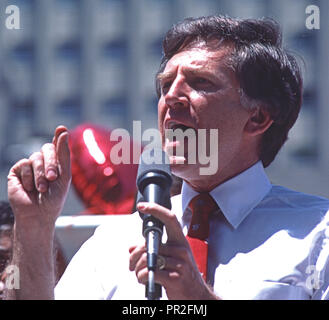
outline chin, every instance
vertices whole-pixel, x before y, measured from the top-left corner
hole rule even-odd
[[[172,173],[176,176],[182,179],[187,180],[196,178],[196,176],[199,176],[199,166],[195,164],[189,164],[185,162],[186,163],[172,163],[170,164]]]

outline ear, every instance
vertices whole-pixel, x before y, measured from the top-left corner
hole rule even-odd
[[[273,122],[269,113],[265,108],[258,107],[252,110],[251,110],[249,119],[246,124],[244,129],[246,133],[252,136],[255,136],[263,134],[272,124]]]

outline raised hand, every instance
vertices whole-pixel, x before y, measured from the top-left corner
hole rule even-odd
[[[48,143],[43,145],[40,151],[32,154],[29,159],[24,159],[17,162],[11,169],[8,176],[8,198],[15,214],[15,221],[19,222],[23,221],[36,223],[37,222],[44,225],[50,224],[54,224],[62,209],[67,194],[71,179],[70,158],[70,153],[68,145],[68,133],[66,127],[60,126],[56,128],[54,137],[52,143]]]
[[[62,210],[69,187],[71,178],[70,159],[70,153],[68,143],[68,133],[66,127],[60,126],[56,128],[53,141],[42,146],[41,150],[32,154],[29,159],[24,159],[17,162],[11,169],[8,176],[8,198],[13,210],[15,217],[13,249],[13,257],[11,262],[19,271],[20,287],[6,290],[5,299],[54,299],[55,276],[54,245],[55,223]]]

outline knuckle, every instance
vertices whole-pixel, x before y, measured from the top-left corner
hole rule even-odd
[[[157,205],[155,203],[149,202],[147,205],[147,206],[150,211],[154,211],[157,210]]]
[[[179,272],[175,271],[170,271],[168,274],[168,275],[169,280],[174,281],[172,282],[176,284],[175,285],[179,284],[181,280],[181,274]]]
[[[10,179],[12,175],[16,175],[20,176],[25,167],[26,167],[30,168],[31,164],[31,161],[28,159],[24,158],[15,163],[10,169],[7,177],[8,181]]]
[[[42,147],[41,149],[44,150],[55,150],[55,147],[53,143],[45,143]]]
[[[30,160],[34,162],[36,162],[40,161],[43,157],[41,152],[35,152],[33,153],[32,153],[29,159]]]
[[[142,271],[144,270],[136,270],[136,275],[138,282],[138,283],[143,284],[144,282],[145,274],[144,276],[145,272]]]
[[[177,218],[175,214],[171,211],[168,213],[168,219],[173,222],[177,220]]]
[[[179,261],[175,263],[175,269],[180,273],[184,272],[187,268],[186,265],[187,264],[185,264],[181,261]]]
[[[24,159],[20,160],[17,164],[17,167],[20,167],[22,169],[31,168],[31,161],[28,159]]]
[[[51,162],[55,162],[56,158],[56,153],[55,146],[53,144],[49,143],[44,145],[43,144],[42,150],[43,156],[47,158],[47,160]]]
[[[31,162],[30,159],[25,158],[20,160],[12,167],[15,168],[22,168],[26,166],[30,166]]]
[[[30,160],[26,158],[21,159],[18,163],[22,164],[20,165],[30,164]]]

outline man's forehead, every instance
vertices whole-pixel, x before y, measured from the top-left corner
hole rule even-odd
[[[223,45],[216,49],[203,45],[201,46],[196,46],[185,48],[174,55],[167,63],[166,67],[173,66],[186,63],[186,64],[190,64],[195,68],[205,68],[209,66],[214,64],[221,65],[221,64],[225,65],[227,61],[229,56],[231,56],[233,48],[229,45]]]
[[[175,73],[177,68],[181,66],[189,68],[189,69],[198,71],[215,72],[221,69],[227,71],[228,62],[233,50],[232,46],[227,45],[223,45],[219,48],[215,49],[204,46],[195,46],[183,49],[174,55],[167,63],[162,73],[159,74],[157,78],[160,80],[164,77],[170,76],[170,74]]]

